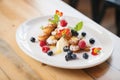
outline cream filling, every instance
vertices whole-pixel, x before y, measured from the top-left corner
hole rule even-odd
[[[79,50],[79,46],[75,45],[71,45],[70,48],[71,51],[78,51]]]
[[[46,40],[48,44],[56,44],[57,42],[57,40],[53,37],[55,36],[51,36]]]

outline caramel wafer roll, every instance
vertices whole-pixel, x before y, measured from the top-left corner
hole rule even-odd
[[[51,35],[49,34],[44,34],[39,36],[38,35],[38,40],[40,41],[44,41]]]
[[[57,26],[57,24],[49,24],[49,25],[43,28],[42,31],[43,29],[43,34],[38,36],[38,40],[41,41],[41,40],[45,41],[51,34],[51,33]]]
[[[46,34],[51,34],[52,30],[53,32],[54,30],[57,26],[57,24],[47,24],[49,25],[43,28],[43,32]]]
[[[88,46],[83,49],[85,51],[90,51],[90,46]]]

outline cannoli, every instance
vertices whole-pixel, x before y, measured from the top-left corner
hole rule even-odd
[[[38,38],[39,41],[44,41],[51,35],[49,34],[41,34],[43,35],[39,35]]]
[[[49,25],[43,28],[43,32],[47,34],[51,34],[51,32],[58,26],[55,24],[47,24]]]
[[[42,28],[43,32],[43,34],[41,35],[39,35],[38,40],[45,40],[50,36],[52,31],[57,27],[57,24],[47,24],[49,25]]]

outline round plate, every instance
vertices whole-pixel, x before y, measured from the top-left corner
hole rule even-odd
[[[84,25],[83,24],[83,28],[79,33],[83,32],[83,31],[87,33],[86,39],[84,40],[89,41],[90,38],[94,38],[95,40],[96,41],[94,46],[92,47],[101,47],[102,49],[100,54],[96,56],[91,55],[91,50],[89,53],[88,51],[89,57],[88,59],[84,59],[82,56],[84,52],[79,53],[77,54],[78,58],[79,59],[68,61],[66,61],[65,58],[66,53],[62,53],[57,55],[51,56],[46,55],[48,54],[43,53],[39,45],[39,42],[34,43],[30,42],[30,39],[33,35],[37,40],[38,35],[42,33],[41,32],[40,27],[48,24],[48,19],[52,16],[45,16],[43,17],[39,17],[29,20],[24,23],[17,29],[16,36],[16,40],[20,48],[28,55],[36,60],[37,60],[43,63],[56,67],[72,69],[81,69],[95,66],[103,62],[109,58],[111,56],[113,48],[112,43],[112,41],[110,37],[109,33],[108,33],[104,30],[103,29],[92,24],[87,21],[83,21]],[[64,19],[68,20],[67,21],[69,26],[76,26],[74,25],[83,19],[77,19],[79,18],[65,16]]]

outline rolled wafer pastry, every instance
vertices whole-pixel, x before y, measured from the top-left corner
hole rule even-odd
[[[42,29],[44,33],[48,34],[52,34],[51,33],[57,26],[57,24],[48,24],[48,26],[47,26]]]
[[[51,35],[49,34],[42,34],[44,35],[39,35],[38,38],[39,41],[44,41]]]
[[[87,46],[82,50],[86,51],[90,51],[90,46]]]
[[[57,26],[57,24],[48,24],[48,26],[47,26],[43,28],[42,27],[43,33],[43,34],[38,36],[38,40],[41,41],[41,40],[45,41],[51,34],[51,33]]]

